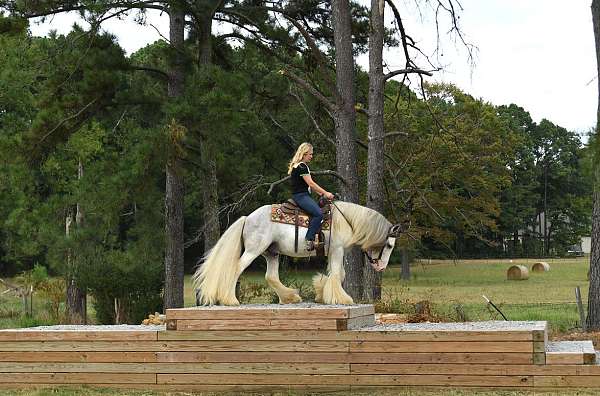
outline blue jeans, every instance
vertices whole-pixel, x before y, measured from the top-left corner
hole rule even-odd
[[[310,215],[310,218],[308,230],[305,239],[314,241],[315,235],[320,227],[323,217],[321,209],[318,205],[312,198],[308,192],[292,194],[294,201],[306,212]]]

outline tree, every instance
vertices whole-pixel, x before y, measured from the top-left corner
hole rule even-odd
[[[451,85],[440,84],[430,85],[424,84],[426,102],[413,96],[406,99],[398,98],[398,108],[390,101],[387,106],[394,115],[386,119],[386,129],[406,131],[410,138],[404,137],[390,143],[389,161],[395,166],[388,171],[389,193],[392,201],[401,202],[411,199],[412,237],[417,240],[422,251],[434,254],[439,250],[443,251],[443,257],[460,254],[467,238],[472,238],[486,245],[494,245],[494,240],[489,236],[496,231],[496,221],[499,214],[499,197],[501,189],[509,186],[510,180],[506,165],[512,156],[515,135],[497,115],[494,107],[463,92]],[[403,236],[400,242],[405,242],[411,236]]]
[[[593,199],[591,247],[589,279],[588,312],[586,321],[588,329],[593,330],[600,329],[600,165],[598,161],[600,158],[600,151],[599,140],[597,136],[600,126],[600,79],[597,79],[598,83],[598,105],[596,131],[596,135],[593,141],[594,142],[592,156],[594,160],[594,176]],[[597,66],[598,75],[600,75],[600,0],[592,0],[591,8],[596,50]]]

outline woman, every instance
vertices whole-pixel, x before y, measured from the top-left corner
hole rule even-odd
[[[306,250],[311,251],[315,249],[315,243],[314,245],[315,236],[321,224],[323,217],[321,210],[317,203],[310,197],[310,192],[314,191],[330,200],[334,200],[334,195],[321,187],[312,179],[307,163],[311,161],[313,156],[313,146],[308,143],[302,143],[298,148],[295,154],[289,164],[288,173],[291,177],[292,191],[292,196],[295,202],[306,212],[310,215],[309,227],[305,237]]]

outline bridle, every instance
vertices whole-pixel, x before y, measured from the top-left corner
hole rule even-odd
[[[381,249],[378,257],[374,259],[368,252],[367,250],[362,250],[363,253],[366,258],[371,265],[373,265],[377,262],[380,261],[386,246],[387,245],[383,245],[383,246]]]
[[[386,246],[386,244],[384,244],[381,249],[377,258],[372,257],[367,250],[361,250],[364,255],[371,266],[375,266],[376,262],[380,261]],[[338,211],[343,217],[350,227],[354,234],[354,229],[352,224],[345,215],[335,203],[332,199],[330,202]],[[387,237],[394,235],[398,232],[397,229],[398,225],[393,225],[388,228]],[[333,225],[332,217],[334,216],[332,211],[331,216],[331,221]],[[331,239],[331,230],[330,231],[330,241]],[[404,232],[404,230],[400,230],[399,232]]]

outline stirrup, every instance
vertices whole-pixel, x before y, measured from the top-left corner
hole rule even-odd
[[[323,242],[310,240],[305,240],[305,246],[307,251],[313,251],[323,245]]]

